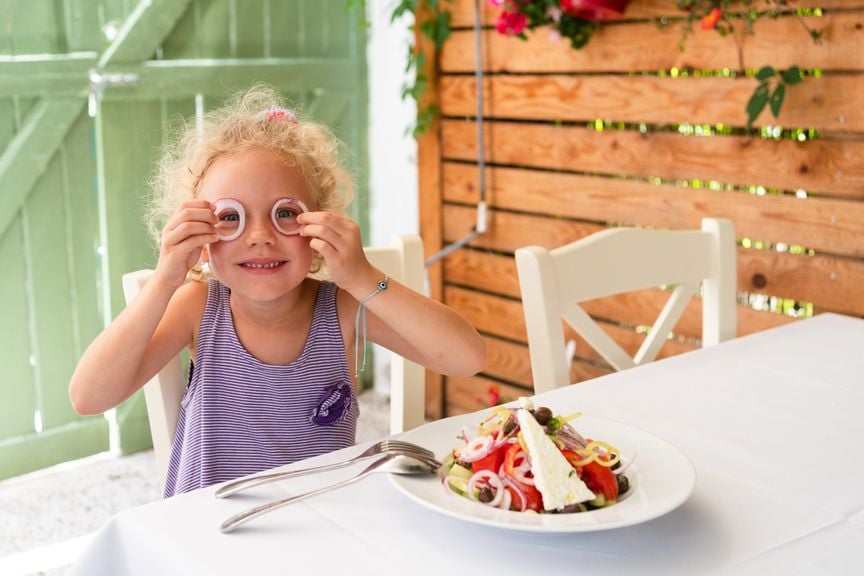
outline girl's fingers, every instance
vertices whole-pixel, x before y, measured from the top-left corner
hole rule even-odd
[[[215,229],[214,225],[204,222],[185,221],[180,223],[174,228],[168,231],[162,238],[167,239],[172,238],[176,240],[172,243],[176,243],[181,239],[190,236],[202,234],[215,234]]]
[[[304,228],[309,225],[320,226],[328,229],[340,237],[349,239],[355,237],[359,237],[359,226],[351,219],[341,215],[329,212],[320,212],[308,212],[300,214],[297,221]]]
[[[300,236],[307,237],[314,239],[320,239],[336,247],[341,246],[344,242],[344,238],[334,230],[326,226],[315,224],[305,225],[300,229]]]
[[[201,222],[215,225],[217,221],[215,214],[208,208],[183,208],[173,215],[166,224],[165,229],[170,230],[174,229],[186,222]]]
[[[329,243],[323,240],[316,238],[311,238],[309,245],[311,249],[317,252],[332,266],[335,262],[338,251]]]

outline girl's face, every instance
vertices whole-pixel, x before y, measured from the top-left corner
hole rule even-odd
[[[205,176],[200,189],[200,197],[212,204],[224,199],[231,199],[242,205],[245,215],[245,223],[239,235],[229,241],[217,241],[208,246],[202,258],[209,263],[214,275],[232,290],[258,300],[271,300],[300,284],[309,271],[313,256],[308,239],[295,234],[287,235],[273,223],[291,217],[291,203],[277,203],[280,199],[289,198],[299,201],[311,210],[317,209],[298,168],[286,165],[273,151],[255,148],[216,160]],[[227,219],[236,218],[230,209],[222,218]]]

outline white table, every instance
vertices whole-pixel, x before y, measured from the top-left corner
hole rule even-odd
[[[214,500],[212,487],[122,512],[104,526],[68,576],[190,574],[408,574],[502,575],[607,574],[864,575],[864,371],[864,320],[825,313],[815,318],[541,395],[536,401],[562,413],[574,410],[631,424],[662,437],[686,453],[698,471],[695,491],[683,506],[656,520],[618,530],[573,534],[530,534],[475,525],[431,511],[405,498],[382,475],[261,517],[231,534],[221,534],[217,528],[225,518],[252,505],[308,489],[355,472],[355,468],[273,484],[230,499]],[[314,459],[327,462],[361,450],[356,447]]]

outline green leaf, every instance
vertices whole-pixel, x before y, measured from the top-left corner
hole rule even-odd
[[[763,110],[767,103],[769,92],[769,88],[767,83],[761,83],[749,100],[747,104],[746,109],[748,115],[747,128],[751,128],[753,123]]]
[[[416,0],[401,0],[394,9],[391,15],[391,23],[394,22],[404,14],[404,13],[409,12],[413,13],[416,7]]]
[[[449,38],[451,34],[451,29],[450,25],[451,15],[449,12],[440,12],[437,17],[436,24],[436,33],[434,38],[436,49],[440,50],[447,38]]]
[[[794,66],[781,73],[782,80],[785,84],[792,85],[799,84],[802,80],[802,74],[800,68],[796,66]]]
[[[758,80],[763,81],[769,79],[777,74],[776,70],[770,66],[764,66],[757,72],[756,77]]]
[[[770,107],[773,117],[778,118],[785,96],[785,84],[780,83],[771,95],[770,100]]]

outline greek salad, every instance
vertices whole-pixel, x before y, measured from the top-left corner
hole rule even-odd
[[[442,482],[449,492],[492,507],[523,512],[550,513],[572,513],[589,511],[616,503],[629,490],[629,481],[618,449],[602,440],[583,438],[570,423],[581,414],[554,415],[548,407],[535,408],[529,398],[520,398],[516,408],[502,406],[495,409],[477,427],[463,427],[460,436],[462,445],[454,449],[447,459]]]

